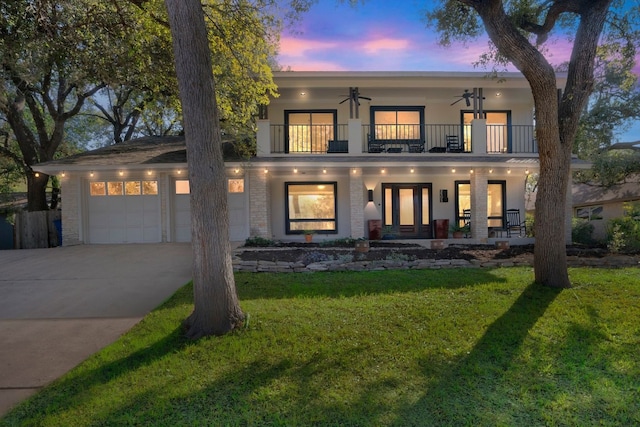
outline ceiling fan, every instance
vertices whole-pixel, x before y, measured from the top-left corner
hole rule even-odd
[[[339,105],[349,100],[350,110],[350,118],[359,118],[359,113],[360,99],[372,101],[370,97],[360,96],[358,87],[349,87],[349,94],[346,98],[339,102]],[[354,114],[354,109],[355,111],[355,117]]]
[[[358,102],[359,105],[359,99],[363,99],[371,101],[370,97],[361,96],[357,87],[350,87],[349,90],[349,94],[346,98],[339,102],[339,104],[341,104],[347,101],[351,101]]]
[[[474,98],[474,94],[468,91],[470,90],[466,89],[465,89],[463,94],[457,100],[450,104],[452,106],[459,102],[463,100],[465,100],[467,108],[471,105],[470,100],[470,99]]]

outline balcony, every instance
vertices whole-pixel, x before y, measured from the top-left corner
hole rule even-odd
[[[529,155],[538,153],[533,125],[504,125],[488,124],[483,120],[476,120],[471,124],[375,125],[361,124],[360,120],[354,119],[347,124],[329,125],[292,125],[272,124],[267,120],[259,120],[258,125],[258,155],[262,157],[285,155],[361,155],[365,153],[374,156],[383,153],[398,155],[431,155],[446,154],[467,155],[472,154],[481,155],[490,154]]]

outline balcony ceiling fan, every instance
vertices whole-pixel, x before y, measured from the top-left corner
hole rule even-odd
[[[451,105],[452,106],[459,102],[463,100],[465,100],[467,108],[468,107],[470,107],[471,103],[470,104],[470,99],[474,98],[474,94],[472,93],[467,89],[465,89],[463,94],[458,99],[449,105]],[[458,96],[454,97],[458,98]]]
[[[343,104],[344,102],[349,101],[350,109],[350,118],[354,118],[354,109],[355,111],[355,118],[359,118],[359,113],[360,99],[372,101],[370,97],[360,96],[358,87],[349,87],[349,94],[346,98],[339,102],[339,104]]]

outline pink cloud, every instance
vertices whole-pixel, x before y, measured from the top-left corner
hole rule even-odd
[[[329,49],[336,48],[337,44],[333,42],[305,39],[300,39],[289,37],[283,37],[280,41],[280,49],[279,51],[281,55],[292,56],[302,56],[306,53],[312,50],[323,49]]]
[[[405,39],[399,39],[383,38],[365,42],[362,46],[369,54],[374,54],[378,53],[383,50],[405,50],[409,48],[411,43]]]

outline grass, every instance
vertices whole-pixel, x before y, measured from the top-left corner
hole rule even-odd
[[[532,285],[532,270],[525,268],[297,274],[237,274],[236,280],[243,310],[251,315],[248,327],[229,335],[191,342],[183,339],[178,325],[191,311],[191,290],[188,285],[111,346],[104,349],[0,420],[0,425],[75,426],[104,425],[204,426],[323,425],[357,426],[463,425],[637,425],[640,421],[640,276],[637,269],[573,269],[569,272],[575,288],[560,291]]]

